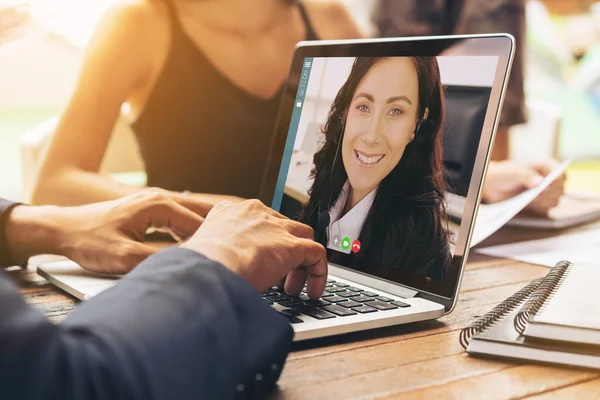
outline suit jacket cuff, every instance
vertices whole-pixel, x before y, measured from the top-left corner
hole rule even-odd
[[[287,356],[290,352],[294,333],[292,328],[288,321],[272,308],[261,296],[257,289],[240,276],[221,264],[191,250],[176,248],[170,248],[159,253],[153,258],[181,258],[184,252],[186,257],[196,257],[199,264],[211,263],[208,267],[204,266],[200,268],[207,268],[218,275],[225,284],[236,315],[239,319],[239,326],[243,328],[241,335],[246,345],[241,347],[238,360],[239,364],[239,376],[236,388],[236,399],[247,399],[264,398],[265,394],[274,388],[281,374]]]
[[[7,226],[8,218],[12,209],[21,204],[2,199],[0,199],[0,268],[5,268],[16,264],[12,259],[6,236],[6,230]],[[20,265],[23,267],[27,265],[26,261],[24,265]]]
[[[182,393],[196,393],[205,398],[264,398],[265,393],[275,385],[291,347],[293,331],[287,320],[269,306],[254,287],[242,278],[222,265],[191,250],[171,247],[151,256],[123,278],[118,284],[78,307],[61,326],[65,328],[91,332],[124,360],[132,360],[131,364],[121,360],[119,363],[127,372],[141,366],[139,374],[146,381],[151,381],[157,398],[183,398]],[[176,380],[170,378],[169,374],[176,376]]]

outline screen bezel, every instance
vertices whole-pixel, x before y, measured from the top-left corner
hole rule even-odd
[[[449,275],[445,281],[439,281],[426,277],[403,271],[394,277],[375,275],[364,270],[375,267],[365,259],[341,253],[328,249],[328,262],[339,268],[363,275],[373,284],[373,280],[381,280],[388,288],[390,284],[399,285],[418,291],[422,296],[444,304],[447,313],[454,307],[464,268],[469,251],[471,237],[481,193],[481,189],[498,122],[507,82],[514,54],[514,38],[508,34],[494,34],[490,35],[469,35],[434,37],[423,37],[396,39],[374,39],[301,42],[296,47],[286,85],[289,86],[292,79],[299,75],[305,58],[334,57],[382,57],[405,56],[437,56],[446,51],[445,55],[468,56],[466,55],[497,56],[498,62],[481,136],[462,220],[457,237],[455,250],[450,266]],[[266,171],[264,175],[260,198],[266,204],[271,204],[276,188],[276,183],[283,156],[283,152],[292,115],[284,112],[285,101],[282,100]]]

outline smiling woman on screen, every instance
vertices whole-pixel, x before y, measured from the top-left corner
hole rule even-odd
[[[310,175],[314,178],[308,203],[303,208],[301,220],[314,228],[317,240],[332,249],[348,253],[353,250],[363,257],[376,262],[442,280],[450,262],[449,241],[444,204],[444,182],[442,158],[442,143],[443,95],[436,57],[414,57],[368,58],[362,57],[356,59],[348,78],[336,96],[323,129],[326,141],[314,157],[314,167]],[[360,241],[360,249],[351,249],[345,239]]]

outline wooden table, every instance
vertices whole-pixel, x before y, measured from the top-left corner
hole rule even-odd
[[[273,399],[360,399],[383,398],[413,399],[417,398],[498,399],[502,398],[569,399],[600,399],[600,374],[590,371],[479,359],[468,356],[459,344],[458,335],[460,330],[533,279],[543,276],[548,272],[547,268],[508,260],[491,258],[472,253],[465,272],[459,301],[454,312],[438,320],[416,323],[299,344],[289,357],[279,384],[279,391],[273,395]],[[38,277],[31,271],[11,273],[21,284],[23,294],[29,303],[42,310],[52,321],[60,322],[76,304],[72,298],[58,291]],[[489,245],[548,235],[529,231],[504,229],[481,245]]]

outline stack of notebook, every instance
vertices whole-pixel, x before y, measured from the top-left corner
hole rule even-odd
[[[461,332],[460,339],[461,343],[468,353],[477,356],[489,356],[600,369],[600,297],[595,293],[595,289],[600,282],[600,265],[576,265],[563,261],[552,268],[546,277],[532,282]]]

